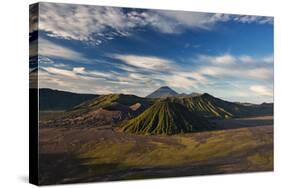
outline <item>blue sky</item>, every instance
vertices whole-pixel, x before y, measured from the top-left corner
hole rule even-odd
[[[39,38],[31,41],[31,58],[39,55],[39,87],[44,88],[50,88],[71,91],[81,93],[95,93],[99,94],[118,93],[134,94],[140,96],[145,96],[161,86],[168,86],[180,93],[205,92],[227,100],[234,101],[259,103],[273,101],[273,18],[269,17],[205,13],[177,11],[134,9],[47,3],[40,3],[39,25],[35,24],[38,18],[34,17],[30,28],[31,36],[39,30]],[[36,49],[36,42],[39,41],[38,53]]]

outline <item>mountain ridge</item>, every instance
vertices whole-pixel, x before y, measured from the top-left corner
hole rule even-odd
[[[64,91],[54,89],[44,88],[40,88],[39,91],[39,107],[40,111],[58,111],[58,110],[62,111],[67,110],[81,103],[95,98],[99,96],[95,94],[83,94]]]
[[[137,134],[170,134],[186,132],[192,132],[192,129],[187,129],[186,125],[191,125],[199,128],[199,130],[204,130],[201,125],[197,125],[196,121],[206,124],[203,120],[218,119],[226,119],[238,117],[245,117],[261,115],[269,115],[273,113],[273,104],[264,103],[260,105],[241,104],[227,101],[215,97],[207,93],[203,93],[195,96],[172,96],[156,98],[144,98],[133,95],[119,94],[112,94],[96,96],[95,98],[83,101],[77,105],[65,110],[64,114],[56,119],[50,120],[47,122],[41,121],[40,124],[45,126],[66,127],[96,127],[106,125],[114,126],[122,124],[123,131],[134,133],[135,129]],[[124,125],[125,121],[133,127],[136,126],[141,126],[144,122],[156,131],[149,131],[137,128],[130,128]],[[154,116],[159,118],[163,117],[167,118],[162,120],[164,127],[169,127],[166,132],[162,131],[163,127],[155,120],[150,116]],[[185,122],[182,124],[184,128],[180,127],[179,122]],[[146,117],[139,120],[135,119],[139,117]],[[171,126],[175,126],[175,131]]]
[[[174,134],[201,131],[212,130],[213,128],[211,123],[206,119],[198,116],[179,103],[168,101],[170,100],[160,100],[155,103],[138,116],[124,123],[117,128],[117,130],[123,132],[136,134],[153,135],[159,134],[166,135],[170,135]]]
[[[145,98],[138,97],[134,95],[116,94],[109,94],[107,95],[103,95],[99,96],[94,99],[86,101],[66,111],[64,115],[58,119],[48,122],[42,122],[42,125],[47,126],[76,127],[78,123],[82,127],[96,127],[104,125],[111,125],[124,120],[130,118],[134,117],[146,109],[149,104],[150,106],[150,100]]]

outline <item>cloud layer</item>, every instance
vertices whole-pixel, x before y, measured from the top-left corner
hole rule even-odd
[[[109,93],[127,93],[129,94],[136,93],[141,96],[145,96],[155,89],[164,85],[168,85],[180,92],[196,91],[203,92],[206,90],[213,91],[218,93],[223,92],[229,88],[233,91],[234,87],[239,88],[245,92],[236,93],[234,91],[233,95],[238,95],[243,97],[256,96],[262,96],[272,98],[273,94],[271,81],[273,78],[273,70],[263,58],[258,62],[254,61],[248,62],[248,58],[255,59],[255,57],[247,56],[247,61],[241,61],[239,57],[234,56],[230,54],[214,56],[208,56],[204,59],[204,63],[200,64],[203,55],[199,55],[197,60],[198,66],[193,69],[176,65],[176,63],[170,60],[158,57],[146,56],[140,56],[132,54],[114,54],[110,57],[123,63],[119,66],[121,64],[112,65],[114,69],[118,69],[121,71],[116,71],[110,70],[106,71],[92,70],[82,66],[69,68],[61,67],[55,67],[51,64],[41,66],[44,73],[40,76],[41,86],[59,89],[63,89],[67,88],[71,90],[75,89],[76,92],[87,92],[90,84],[92,90],[96,93],[102,94]]]
[[[38,53],[42,56],[46,56],[46,57],[62,59],[71,60],[77,60],[81,61],[85,60],[85,57],[80,53],[71,49],[60,45],[45,39],[41,38],[39,38],[38,42],[39,42],[40,46],[39,44]]]
[[[216,14],[193,12],[177,11],[132,9],[128,9],[96,6],[78,5],[64,4],[40,3],[40,8],[39,29],[48,33],[49,36],[71,40],[86,41],[90,42],[95,45],[98,45],[105,41],[111,40],[118,36],[119,37],[126,37],[136,30],[143,27],[149,27],[162,33],[173,34],[180,33],[186,29],[200,29],[209,30],[217,23],[231,21],[243,23],[272,24],[272,17],[247,16],[239,15]]]
[[[96,93],[100,94],[115,93],[124,93],[145,96],[159,87],[167,85],[179,92],[206,92],[228,100],[254,102],[273,100],[273,58],[270,31],[274,20],[270,17],[203,13],[175,11],[133,9],[92,6],[45,3],[40,3],[39,32],[39,40],[31,36],[30,55],[31,72],[37,64],[38,59],[39,68],[38,72],[40,80],[39,86],[84,93]],[[31,18],[31,31],[37,31],[37,16]],[[246,37],[241,33],[241,29],[254,34]],[[269,36],[266,41],[262,39],[265,30]],[[256,40],[258,45],[254,46]]]

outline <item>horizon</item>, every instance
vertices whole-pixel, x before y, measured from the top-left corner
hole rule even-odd
[[[154,92],[159,89],[164,87],[168,87],[168,88],[173,90],[174,91],[178,94],[187,94],[198,93],[196,92],[192,92],[192,91],[188,93],[179,93],[175,90],[172,88],[168,86],[162,86],[152,91],[147,95],[145,96],[141,96],[129,93],[99,93],[101,94],[94,93],[86,93],[88,92],[83,93],[75,92],[76,91],[63,90],[52,88],[38,88],[41,89],[48,89],[56,91],[68,92],[76,94],[84,94],[97,95],[101,96],[102,95],[110,95],[114,94],[119,95],[119,94],[124,95],[132,95],[143,98],[147,98],[148,95]],[[204,94],[208,94],[214,97],[227,101],[235,103],[244,103],[257,104],[270,103],[274,103],[274,101],[270,102],[250,103],[252,102],[244,101],[231,101],[224,98],[225,97],[216,96],[210,93],[206,92],[199,92],[198,94],[202,95]]]
[[[247,102],[257,104],[268,102],[273,103],[273,66],[274,62],[273,45],[273,17],[179,11],[110,7],[83,5],[44,3],[39,3],[40,14],[38,30],[31,25],[30,42],[31,51],[30,60],[31,72],[38,64],[39,82],[39,87],[79,93],[100,94],[118,93],[131,94],[142,97],[146,96],[162,86],[168,86],[178,93],[209,93],[224,100],[235,102]],[[36,43],[39,42],[38,55],[36,49]],[[38,39],[34,38],[38,31]]]

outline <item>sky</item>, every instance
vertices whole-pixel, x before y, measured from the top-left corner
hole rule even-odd
[[[271,17],[180,11],[176,11],[149,9],[139,9],[65,4],[39,3],[39,16],[34,15],[30,17],[30,72],[38,65],[39,88],[49,88],[80,93],[89,93],[102,94],[117,93],[132,94],[143,97],[149,94],[161,86],[168,86],[180,93],[189,93],[193,92],[206,93],[231,101],[256,103],[273,102],[273,18]],[[37,11],[36,6],[32,6],[30,11]]]

